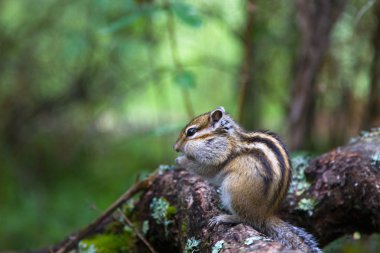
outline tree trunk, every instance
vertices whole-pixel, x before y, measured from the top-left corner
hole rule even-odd
[[[237,121],[242,123],[244,126],[250,125],[251,128],[256,128],[257,122],[259,118],[260,109],[258,105],[258,97],[257,93],[254,88],[254,44],[253,40],[254,28],[254,19],[256,6],[254,0],[246,0],[246,19],[241,38],[241,42],[243,47],[243,54],[242,61],[240,69],[238,84],[238,102]],[[250,111],[250,115],[245,114],[246,111]],[[255,120],[250,120],[255,117]]]
[[[375,16],[377,20],[377,23],[372,42],[374,52],[371,69],[371,81],[369,93],[369,101],[367,107],[365,111],[366,115],[364,118],[365,120],[363,124],[363,128],[367,129],[371,127],[380,127],[380,3],[378,0],[374,7]]]
[[[342,11],[345,4],[346,0],[297,0],[296,5],[298,20],[302,36],[301,43],[295,66],[294,82],[292,87],[291,98],[292,104],[290,105],[289,118],[289,127],[290,145],[292,149],[304,148],[305,144],[304,141],[309,138],[310,130],[313,120],[315,105],[315,88],[316,78],[324,56],[329,44],[330,33],[335,23]]]

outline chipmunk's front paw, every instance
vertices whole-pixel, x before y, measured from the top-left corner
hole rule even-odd
[[[234,224],[241,223],[240,219],[236,216],[235,215],[231,215],[223,214],[224,215],[219,215],[211,218],[209,222],[209,226],[213,227],[222,224]]]
[[[175,163],[180,167],[184,168],[188,165],[189,161],[187,157],[184,155],[182,155],[180,156],[175,159]]]

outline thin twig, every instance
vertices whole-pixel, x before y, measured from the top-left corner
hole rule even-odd
[[[365,4],[363,5],[355,17],[354,22],[355,25],[357,25],[366,12],[375,4],[377,0],[370,0]]]
[[[136,176],[135,183],[139,182],[141,179],[141,174],[139,171]]]
[[[157,252],[150,244],[146,239],[137,229],[133,224],[129,218],[119,209],[118,210],[119,214],[121,215],[129,227],[132,228],[132,229],[137,236],[147,247],[150,251],[152,253],[157,253]]]
[[[69,251],[73,249],[78,243],[81,240],[88,235],[93,231],[107,218],[118,208],[137,193],[150,187],[154,180],[156,175],[154,172],[153,174],[146,179],[135,184],[117,200],[102,214],[93,222],[81,230],[59,243],[56,245],[62,245],[54,252],[59,253],[64,253]],[[52,247],[47,250],[49,252]]]

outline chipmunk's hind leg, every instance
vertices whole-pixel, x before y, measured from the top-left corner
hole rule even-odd
[[[214,217],[210,219],[209,224],[210,226],[214,226],[222,224],[237,224],[242,222],[240,218],[238,216],[234,215],[223,214]]]

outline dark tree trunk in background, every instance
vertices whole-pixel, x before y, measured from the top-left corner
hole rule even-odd
[[[289,128],[290,144],[292,149],[296,149],[303,148],[305,144],[305,140],[310,138],[310,130],[313,120],[315,105],[316,78],[324,56],[328,48],[330,34],[333,27],[341,13],[345,4],[346,0],[296,0],[296,7],[298,20],[302,36],[295,67],[294,83],[292,87],[290,111],[289,112]]]
[[[256,5],[254,0],[246,0],[246,17],[241,36],[241,41],[243,49],[242,62],[240,68],[238,79],[238,103],[237,120],[245,127],[252,129],[258,128],[260,115],[260,104],[255,82],[254,63],[255,59],[254,32],[254,21]]]
[[[380,3],[378,0],[374,7],[374,11],[377,22],[376,28],[375,28],[372,42],[373,50],[373,57],[371,69],[371,81],[369,93],[369,100],[365,111],[365,115],[363,124],[363,128],[380,127]]]

